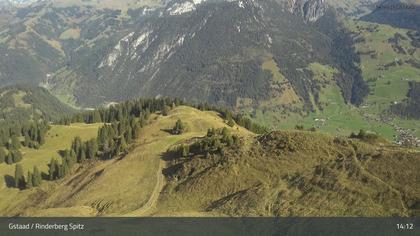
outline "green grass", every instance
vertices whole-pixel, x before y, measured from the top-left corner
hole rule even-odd
[[[100,214],[109,216],[116,215],[125,215],[136,216],[145,214],[140,209],[148,201],[158,182],[158,175],[162,170],[162,158],[168,149],[173,146],[191,139],[204,136],[209,128],[227,128],[243,137],[253,136],[253,134],[241,127],[229,127],[216,112],[203,112],[193,108],[181,106],[171,111],[168,116],[153,114],[148,125],[141,130],[139,138],[133,146],[129,154],[119,160],[115,159],[111,160],[88,163],[78,168],[75,173],[68,175],[64,179],[56,181],[45,181],[41,187],[36,189],[20,191],[16,189],[3,187],[0,194],[7,194],[16,199],[16,205],[8,203],[8,200],[0,200],[0,215],[13,215],[24,210],[23,202],[33,203],[32,198],[41,197],[42,201],[35,208],[25,212],[25,215],[38,216],[84,216]],[[47,170],[47,165],[52,155],[58,156],[57,151],[68,147],[74,134],[78,133],[84,140],[96,135],[97,126],[79,125],[74,125],[70,127],[62,126],[54,126],[47,138],[47,143],[37,152],[33,150],[37,165],[44,163],[43,171]],[[172,128],[179,118],[187,125],[187,131],[181,135],[172,135],[165,130]],[[28,152],[21,163],[28,167],[32,161],[27,158]],[[8,166],[10,175],[14,171],[14,167]],[[88,128],[92,130],[87,132]]]
[[[97,136],[97,132],[101,124],[95,124],[91,125],[83,124],[73,124],[70,126],[53,125],[47,134],[45,144],[41,146],[39,150],[24,148],[22,148],[23,158],[21,162],[18,163],[23,166],[25,177],[28,170],[32,171],[34,166],[38,167],[41,172],[48,173],[48,165],[52,157],[53,158],[61,159],[58,151],[69,148],[74,137],[79,136],[84,140],[88,140]],[[0,174],[1,178],[0,185],[0,194],[2,197],[0,200],[0,215],[8,211],[13,211],[20,208],[16,204],[22,204],[21,199],[24,203],[27,197],[29,197],[33,190],[23,191],[13,188],[6,187],[6,178],[10,179],[14,177],[15,165],[17,164],[9,165],[4,164],[0,164]],[[45,188],[49,184],[44,181]]]

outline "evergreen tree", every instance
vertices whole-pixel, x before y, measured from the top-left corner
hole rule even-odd
[[[34,166],[33,173],[33,177],[32,179],[34,188],[35,187],[40,186],[40,185],[42,182],[42,178],[41,174],[38,169],[37,166]]]
[[[9,155],[10,154],[12,155],[12,159],[13,163],[16,163],[21,161],[22,159],[22,155],[20,151],[18,150],[12,150],[14,151],[10,151]]]
[[[18,188],[24,188],[25,186],[25,181],[23,172],[23,168],[22,168],[21,164],[17,164],[15,168],[15,187]]]
[[[86,151],[88,160],[89,159],[93,159],[95,158],[98,151],[98,145],[96,139],[92,139],[88,141],[86,145]]]
[[[38,137],[37,142],[41,145],[43,145],[45,143],[45,139],[44,135],[41,130],[42,129],[38,129]]]
[[[58,171],[57,166],[58,166],[57,161],[53,158],[52,158],[49,165],[49,180],[54,180],[56,177]]]
[[[9,151],[8,155],[6,157],[6,164],[10,165],[14,163],[13,160],[13,154]]]
[[[29,189],[33,187],[33,176],[29,170],[27,174],[26,185],[26,189]]]
[[[24,141],[24,145],[25,147],[29,147],[29,146],[31,142],[31,140],[28,134],[26,132],[25,134]]]
[[[14,136],[11,136],[11,142],[9,150],[10,149],[11,150],[12,149],[17,150],[21,147],[20,142],[17,136],[16,135],[12,135]]]
[[[0,146],[0,164],[6,161],[6,156],[7,156],[5,151],[3,147]]]
[[[82,149],[81,149],[78,161],[80,163],[82,163],[86,161],[86,152]]]
[[[67,161],[64,160],[61,166],[62,168],[62,174],[61,178],[67,175],[70,171],[70,169]]]
[[[77,164],[77,156],[74,150],[70,150],[70,164],[71,162],[70,166],[73,166],[76,162]]]
[[[127,148],[127,146],[124,136],[122,136],[119,141],[118,149],[118,153],[120,153],[124,152]]]
[[[93,116],[92,123],[101,123],[102,121],[100,114],[98,110],[96,110],[93,112]]]

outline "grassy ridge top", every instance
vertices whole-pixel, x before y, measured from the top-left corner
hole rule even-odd
[[[161,159],[170,147],[186,140],[204,136],[209,128],[218,128],[227,127],[233,132],[245,136],[252,136],[253,134],[241,127],[230,128],[216,112],[204,112],[190,107],[182,106],[173,110],[166,116],[155,114],[151,116],[149,124],[143,128],[136,143],[128,155],[121,159],[90,163],[79,168],[74,173],[59,181],[42,185],[39,189],[33,190],[15,191],[24,207],[14,206],[4,210],[0,210],[0,215],[9,215],[20,214],[42,216],[70,216],[105,215],[140,215],[147,214],[140,208],[148,202],[158,182],[160,173],[165,164]],[[179,118],[186,124],[187,131],[181,135],[172,135],[168,132]],[[47,139],[45,146],[49,146],[52,140]],[[10,203],[2,201],[6,206]]]
[[[420,165],[420,153],[413,151],[369,144],[345,138],[336,138],[318,133],[294,131],[269,133],[255,138],[249,148],[226,149],[223,153],[206,156],[195,154],[186,158],[179,157],[174,159],[165,172],[169,182],[160,199],[157,215],[171,215],[181,211],[193,211],[210,213],[218,215],[243,216],[387,216],[398,215],[403,216],[419,214],[420,186],[418,182],[419,175],[416,170]]]

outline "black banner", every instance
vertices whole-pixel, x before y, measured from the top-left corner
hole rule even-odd
[[[132,235],[168,235],[173,236],[206,235],[210,236],[219,235],[281,235],[314,236],[344,236],[348,235],[363,236],[373,235],[377,236],[398,235],[416,236],[420,235],[420,218],[305,218],[221,218],[217,217],[211,218],[160,218],[155,218],[0,218],[0,236],[29,235],[33,236],[42,235],[96,235],[100,236],[115,235],[127,236]]]

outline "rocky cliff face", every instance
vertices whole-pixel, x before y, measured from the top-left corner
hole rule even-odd
[[[324,0],[288,0],[289,7],[289,11],[294,14],[301,14],[303,18],[304,18],[306,22],[314,22],[321,18],[325,13],[326,9],[326,4]]]

